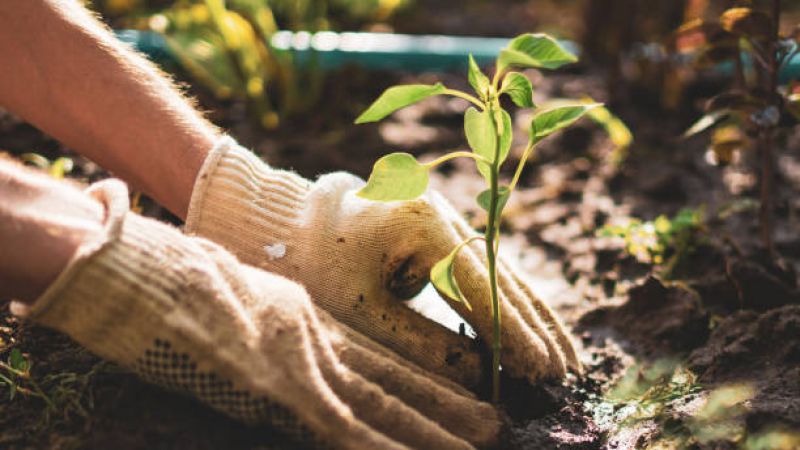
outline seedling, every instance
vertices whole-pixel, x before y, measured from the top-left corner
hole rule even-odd
[[[545,108],[537,108],[532,99],[533,88],[529,78],[511,68],[535,68],[554,69],[578,61],[575,56],[546,34],[524,34],[513,39],[501,52],[496,61],[494,74],[491,80],[481,70],[470,55],[469,61],[468,80],[476,95],[448,88],[441,83],[394,86],[388,89],[364,112],[355,120],[357,124],[379,121],[395,111],[430,97],[441,95],[456,96],[471,103],[464,115],[464,128],[466,139],[472,151],[455,151],[428,163],[420,163],[409,153],[393,153],[380,158],[375,164],[366,186],[357,194],[361,197],[377,201],[401,201],[415,199],[424,193],[428,185],[430,171],[438,165],[454,158],[465,157],[474,159],[478,171],[486,181],[487,188],[477,196],[477,202],[487,213],[487,225],[483,236],[472,238],[457,245],[452,252],[433,266],[430,275],[431,282],[441,294],[471,310],[470,305],[461,293],[454,275],[455,257],[462,248],[474,239],[484,240],[488,270],[493,320],[492,358],[493,374],[493,400],[498,401],[501,341],[500,328],[501,323],[496,272],[499,236],[499,224],[504,207],[519,180],[524,165],[533,155],[534,148],[545,137],[572,124],[599,104],[582,101],[564,102]],[[514,104],[521,108],[531,108],[535,111],[529,126],[529,138],[510,183],[506,185],[501,184],[499,172],[511,149],[513,131],[511,117],[499,100],[506,94]]]

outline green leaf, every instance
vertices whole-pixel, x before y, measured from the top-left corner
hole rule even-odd
[[[365,111],[355,120],[356,124],[366,123],[379,121],[397,110],[418,102],[429,97],[442,94],[446,90],[445,86],[440,83],[433,85],[405,85],[392,87],[383,92],[379,98]]]
[[[472,307],[463,295],[454,276],[455,258],[459,251],[466,245],[476,238],[472,238],[461,243],[452,250],[446,257],[434,264],[430,272],[430,280],[439,293],[448,298],[459,303],[463,303],[466,308],[471,311]]]
[[[593,108],[600,106],[600,104],[592,103],[577,103],[569,104],[565,103],[537,113],[532,118],[530,138],[535,143],[541,140],[551,134],[572,124]]]
[[[9,356],[9,363],[10,367],[16,370],[23,372],[27,371],[29,367],[29,363],[18,348],[13,348]]]
[[[615,147],[611,155],[611,161],[615,164],[621,164],[627,157],[627,149],[633,141],[633,134],[624,122],[604,106],[598,106],[587,113],[588,117],[600,125],[604,128]],[[593,103],[593,99],[586,100]]]
[[[74,166],[73,160],[69,158],[65,157],[58,157],[50,166],[48,170],[50,175],[57,179],[63,179],[66,174],[71,172]]]
[[[684,132],[682,136],[687,138],[702,132],[718,123],[730,114],[730,110],[719,110],[707,114],[703,116],[698,120],[688,129]]]
[[[530,80],[522,74],[518,72],[509,72],[503,80],[500,91],[500,94],[507,94],[517,106],[525,108],[531,108],[535,106],[532,98],[533,92],[532,86]]]
[[[165,38],[171,54],[175,55],[182,67],[196,80],[210,89],[218,98],[227,99],[234,95],[244,95],[245,87],[230,56],[226,50],[224,41],[220,35],[213,31],[212,27],[193,27],[187,30],[177,29]]]
[[[598,106],[588,112],[588,117],[603,127],[609,136],[612,143],[617,147],[627,147],[633,142],[633,136],[630,130],[621,119],[614,115],[604,106]]]
[[[513,129],[509,113],[501,109],[502,127],[498,127],[501,133],[500,137],[499,162],[500,166],[506,159],[511,147],[513,135]]]
[[[465,114],[465,133],[469,144],[475,153],[483,157],[490,163],[494,162],[497,140],[495,127],[496,121],[488,110],[480,111],[471,107]],[[500,164],[504,162],[510,150],[513,136],[513,130],[510,115],[504,110],[498,110],[502,123],[500,142],[500,149],[498,153]],[[487,164],[478,163],[476,168],[488,182],[491,169]]]
[[[490,83],[488,78],[481,70],[475,61],[471,53],[469,56],[469,62],[468,79],[471,86],[482,100],[486,100]]]
[[[495,218],[499,219],[506,204],[510,196],[510,192],[508,188],[504,186],[500,186],[498,192],[498,203]],[[491,189],[488,189],[481,192],[477,197],[477,202],[481,208],[488,212],[489,212],[491,199]]]
[[[465,134],[469,145],[475,153],[481,156],[491,163],[494,162],[496,145],[496,133],[493,118],[488,110],[479,111],[472,106],[466,110],[464,124]]]
[[[538,33],[521,35],[512,40],[506,48],[502,50],[497,60],[498,70],[503,70],[510,66],[555,69],[567,64],[577,62],[577,57],[565,49],[553,38],[545,34]]]
[[[358,196],[366,199],[385,202],[392,201],[412,200],[423,194],[427,187],[429,180],[428,168],[416,161],[414,157],[407,153],[392,153],[381,158],[375,163],[371,174],[366,185],[357,193]]]

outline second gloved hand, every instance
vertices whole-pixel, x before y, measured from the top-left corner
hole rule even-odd
[[[151,382],[190,395],[233,418],[255,425],[269,424],[289,437],[296,448],[464,449],[494,444],[501,426],[495,409],[459,389],[434,382],[430,375],[335,321],[313,303],[301,286],[283,277],[242,264],[219,245],[203,239],[186,237],[173,227],[128,212],[128,189],[115,179],[96,184],[88,191],[104,208],[102,231],[88,233],[68,265],[33,304],[12,303],[13,313],[66,333],[98,355],[118,363]]]
[[[195,185],[186,225],[187,230],[221,243],[248,263],[268,269],[302,283],[318,303],[340,321],[428,369],[470,386],[477,382],[481,365],[467,338],[459,336],[413,311],[403,303],[426,285],[431,266],[467,238],[475,234],[449,203],[433,191],[414,201],[377,203],[356,196],[364,181],[346,173],[333,173],[313,182],[286,171],[273,169],[229,138],[224,138],[209,155]],[[533,292],[520,275],[501,260],[498,270],[502,324],[502,366],[513,376],[535,380],[563,377],[568,368],[579,370],[579,364],[572,344],[553,312]],[[492,316],[487,272],[482,244],[475,242],[460,251],[455,264],[458,283],[472,310],[458,304],[451,305],[488,343],[492,334]]]

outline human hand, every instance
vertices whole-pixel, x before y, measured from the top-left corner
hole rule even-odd
[[[282,277],[243,264],[221,247],[203,239],[186,237],[173,228],[128,212],[127,191],[119,181],[96,184],[90,191],[107,207],[104,231],[81,246],[69,265],[41,297],[31,305],[13,303],[12,312],[65,332],[93,352],[128,367],[151,382],[186,393],[235,418],[253,424],[268,423],[291,436],[305,448],[321,446],[339,448],[466,448],[493,444],[500,425],[496,410],[459,389],[450,389],[422,371],[339,324],[325,312],[318,309],[301,286]]]
[[[186,229],[221,243],[247,262],[275,272],[304,284],[316,302],[335,318],[429,370],[470,386],[476,383],[480,365],[468,342],[406,307],[402,301],[414,296],[427,282],[431,266],[467,238],[475,234],[453,208],[435,191],[409,202],[375,203],[354,195],[364,184],[358,178],[342,173],[327,175],[313,183],[289,172],[272,169],[229,139],[217,146],[201,170],[189,210]],[[556,316],[533,292],[522,276],[501,259],[498,270],[502,324],[502,366],[513,376],[535,380],[564,377],[567,369],[581,369],[573,346]],[[451,306],[489,343],[492,332],[492,315],[484,253],[477,242],[458,252],[454,274],[472,310],[457,302]]]

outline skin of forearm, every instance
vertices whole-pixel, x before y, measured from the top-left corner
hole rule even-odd
[[[120,42],[76,0],[3,0],[0,4],[0,104],[152,197],[181,218],[185,217],[195,178],[207,153],[219,136],[219,131],[206,121],[155,66]]]
[[[102,225],[105,212],[101,204],[73,184],[56,180],[10,161],[0,159],[0,298],[17,300],[30,303],[40,296],[66,266],[81,244],[102,232]]]

